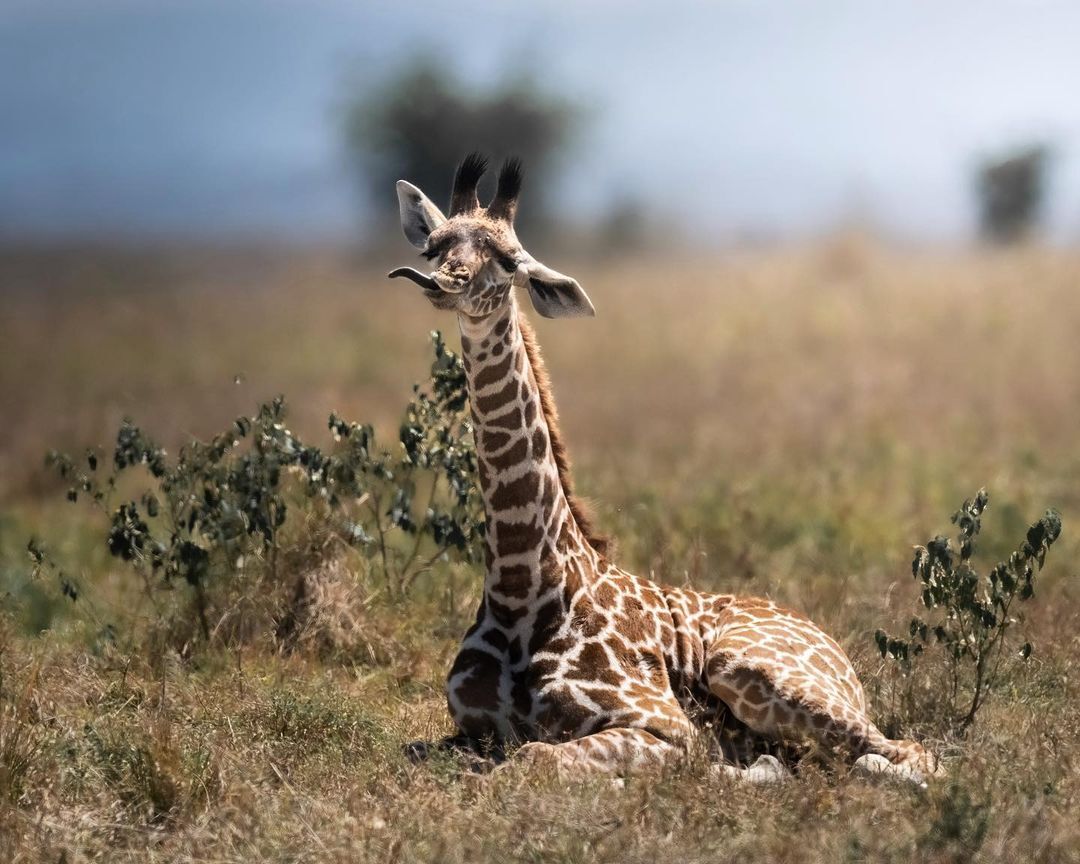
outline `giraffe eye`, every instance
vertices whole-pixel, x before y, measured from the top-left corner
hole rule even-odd
[[[447,244],[443,241],[430,246],[420,253],[422,257],[430,261],[438,257],[444,252]]]
[[[517,263],[513,256],[507,254],[497,249],[492,249],[492,257],[501,269],[513,273],[517,267]]]

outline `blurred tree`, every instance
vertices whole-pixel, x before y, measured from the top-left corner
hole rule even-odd
[[[543,91],[532,76],[522,74],[489,91],[471,91],[453,75],[430,60],[409,63],[402,71],[377,89],[355,97],[346,106],[346,145],[350,163],[367,194],[382,203],[392,196],[395,181],[404,178],[424,189],[436,203],[445,208],[454,167],[467,152],[478,149],[496,163],[511,154],[523,158],[529,180],[527,198],[519,222],[535,224],[543,221],[545,185],[560,151],[566,147],[581,118],[581,112],[570,100]],[[481,199],[493,192],[493,172],[489,173],[480,189]]]
[[[980,228],[984,238],[994,243],[1010,243],[1027,237],[1039,222],[1046,192],[1046,172],[1050,150],[1041,144],[1022,148],[1000,157],[985,160],[978,170],[976,186],[980,216]]]

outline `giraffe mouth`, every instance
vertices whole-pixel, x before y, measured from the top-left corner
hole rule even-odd
[[[417,284],[427,292],[433,293],[458,294],[463,293],[469,282],[469,278],[465,276],[448,276],[438,271],[430,275],[424,274],[410,267],[399,267],[389,273],[388,278],[404,277]]]
[[[410,267],[400,267],[393,270],[388,274],[388,278],[397,278],[402,277],[406,278],[420,286],[426,292],[441,292],[442,289],[432,276],[424,274]]]
[[[431,274],[431,278],[440,290],[447,294],[460,294],[465,290],[471,280],[471,274],[464,270],[458,270],[454,274],[450,274],[440,269]]]
[[[404,277],[421,287],[424,295],[438,308],[450,308],[454,303],[453,294],[460,293],[461,288],[456,291],[450,291],[443,287],[433,276],[424,274],[410,267],[400,267],[390,272],[387,278],[395,278]]]

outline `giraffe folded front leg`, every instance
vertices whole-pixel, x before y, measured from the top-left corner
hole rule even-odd
[[[585,771],[603,773],[628,773],[660,768],[681,752],[675,745],[645,730],[619,727],[605,730],[573,740],[559,743],[531,742],[522,746],[513,756],[511,762],[555,771],[562,777]]]

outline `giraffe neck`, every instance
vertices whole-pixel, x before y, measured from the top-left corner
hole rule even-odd
[[[486,559],[485,600],[489,607],[522,607],[565,585],[566,570],[572,560],[581,565],[573,568],[580,576],[594,571],[597,553],[589,544],[575,514],[576,504],[570,493],[552,405],[546,392],[547,382],[529,325],[521,316],[513,296],[508,306],[480,320],[458,316],[475,432],[480,482],[486,515]]]

